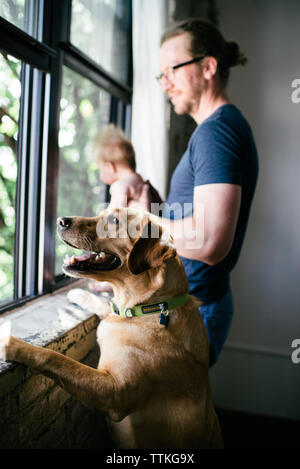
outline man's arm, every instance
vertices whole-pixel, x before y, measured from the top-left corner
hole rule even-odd
[[[167,219],[162,219],[163,223],[169,228],[174,240],[177,251],[180,255],[187,258],[201,261],[210,265],[214,265],[222,261],[231,249],[236,229],[241,200],[241,187],[237,185],[222,183],[197,186],[194,190],[194,209],[192,217],[171,221]]]

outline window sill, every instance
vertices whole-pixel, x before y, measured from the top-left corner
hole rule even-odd
[[[105,449],[113,447],[107,430],[104,414],[89,409],[57,385],[49,378],[20,364],[0,361],[0,448],[14,449]],[[96,368],[99,358],[99,348],[96,344],[96,332],[99,321],[98,316],[69,303],[67,299],[67,292],[75,286],[72,284],[53,293],[32,301],[4,315],[4,319],[11,319],[12,329],[12,334],[21,338],[34,345],[43,346],[64,354],[88,366]],[[87,288],[87,281],[77,281],[75,287]]]
[[[45,296],[29,302],[24,305],[6,313],[0,316],[2,321],[11,320],[11,334],[24,340],[34,345],[47,347],[77,360],[82,360],[90,351],[95,346],[96,330],[99,323],[99,318],[94,314],[75,305],[68,302],[67,297],[68,291],[74,288],[74,283]],[[14,362],[8,362],[0,361],[0,374],[16,366]],[[88,283],[84,280],[76,282],[76,287],[86,288]]]

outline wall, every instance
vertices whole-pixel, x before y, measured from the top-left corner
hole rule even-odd
[[[299,128],[300,104],[294,104],[291,99],[293,79],[300,78],[299,46],[300,40],[299,20],[300,16],[300,3],[296,0],[281,1],[277,0],[245,0],[241,2],[234,0],[216,0],[219,27],[226,38],[236,40],[249,59],[248,66],[233,68],[228,90],[232,100],[242,111],[252,126],[258,147],[260,162],[260,175],[247,234],[240,260],[232,275],[232,285],[235,302],[235,316],[226,346],[219,362],[212,371],[212,384],[216,404],[224,407],[283,417],[300,419],[299,393],[300,389],[300,365],[291,363],[292,340],[300,337],[300,258],[299,241],[300,223],[299,212],[300,188],[298,180],[300,172],[299,143]]]

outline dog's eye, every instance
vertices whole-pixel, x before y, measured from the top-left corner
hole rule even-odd
[[[119,224],[119,220],[118,219],[114,214],[110,214],[107,219],[108,223],[111,224],[115,224],[115,225]]]

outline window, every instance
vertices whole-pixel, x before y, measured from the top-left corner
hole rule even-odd
[[[128,50],[130,43],[129,39],[130,27],[130,13],[129,2],[121,0],[73,0],[72,7],[71,41],[74,45],[97,63],[103,67],[119,80],[127,81],[128,77]]]
[[[35,38],[39,38],[38,21],[39,13],[43,5],[41,1],[35,0],[1,0],[0,5],[0,16],[27,33],[35,37]]]
[[[64,66],[60,118],[59,145],[60,151],[58,181],[58,191],[57,216],[69,215],[93,216],[99,212],[99,205],[106,201],[106,187],[99,179],[98,167],[93,157],[93,142],[101,127],[109,122],[110,110],[110,95],[87,79],[69,69]],[[57,240],[56,253],[56,274],[61,273],[62,261],[66,253],[74,254],[74,250],[70,250],[67,246]]]
[[[61,273],[61,265],[66,249],[58,240],[56,233],[56,220],[59,215],[96,215],[100,204],[106,199],[107,189],[99,179],[99,172],[93,157],[93,141],[103,125],[111,121],[129,131],[131,94],[131,0],[15,0],[3,0],[0,6],[0,283],[0,307],[1,311],[48,292],[70,281]]]
[[[18,128],[20,104],[21,86],[20,77],[21,65],[20,61],[4,52],[0,53],[0,118],[1,122],[0,127],[0,264],[1,268],[0,273],[0,302],[13,299],[14,293],[14,256],[15,234],[15,204],[17,173],[17,150]]]

